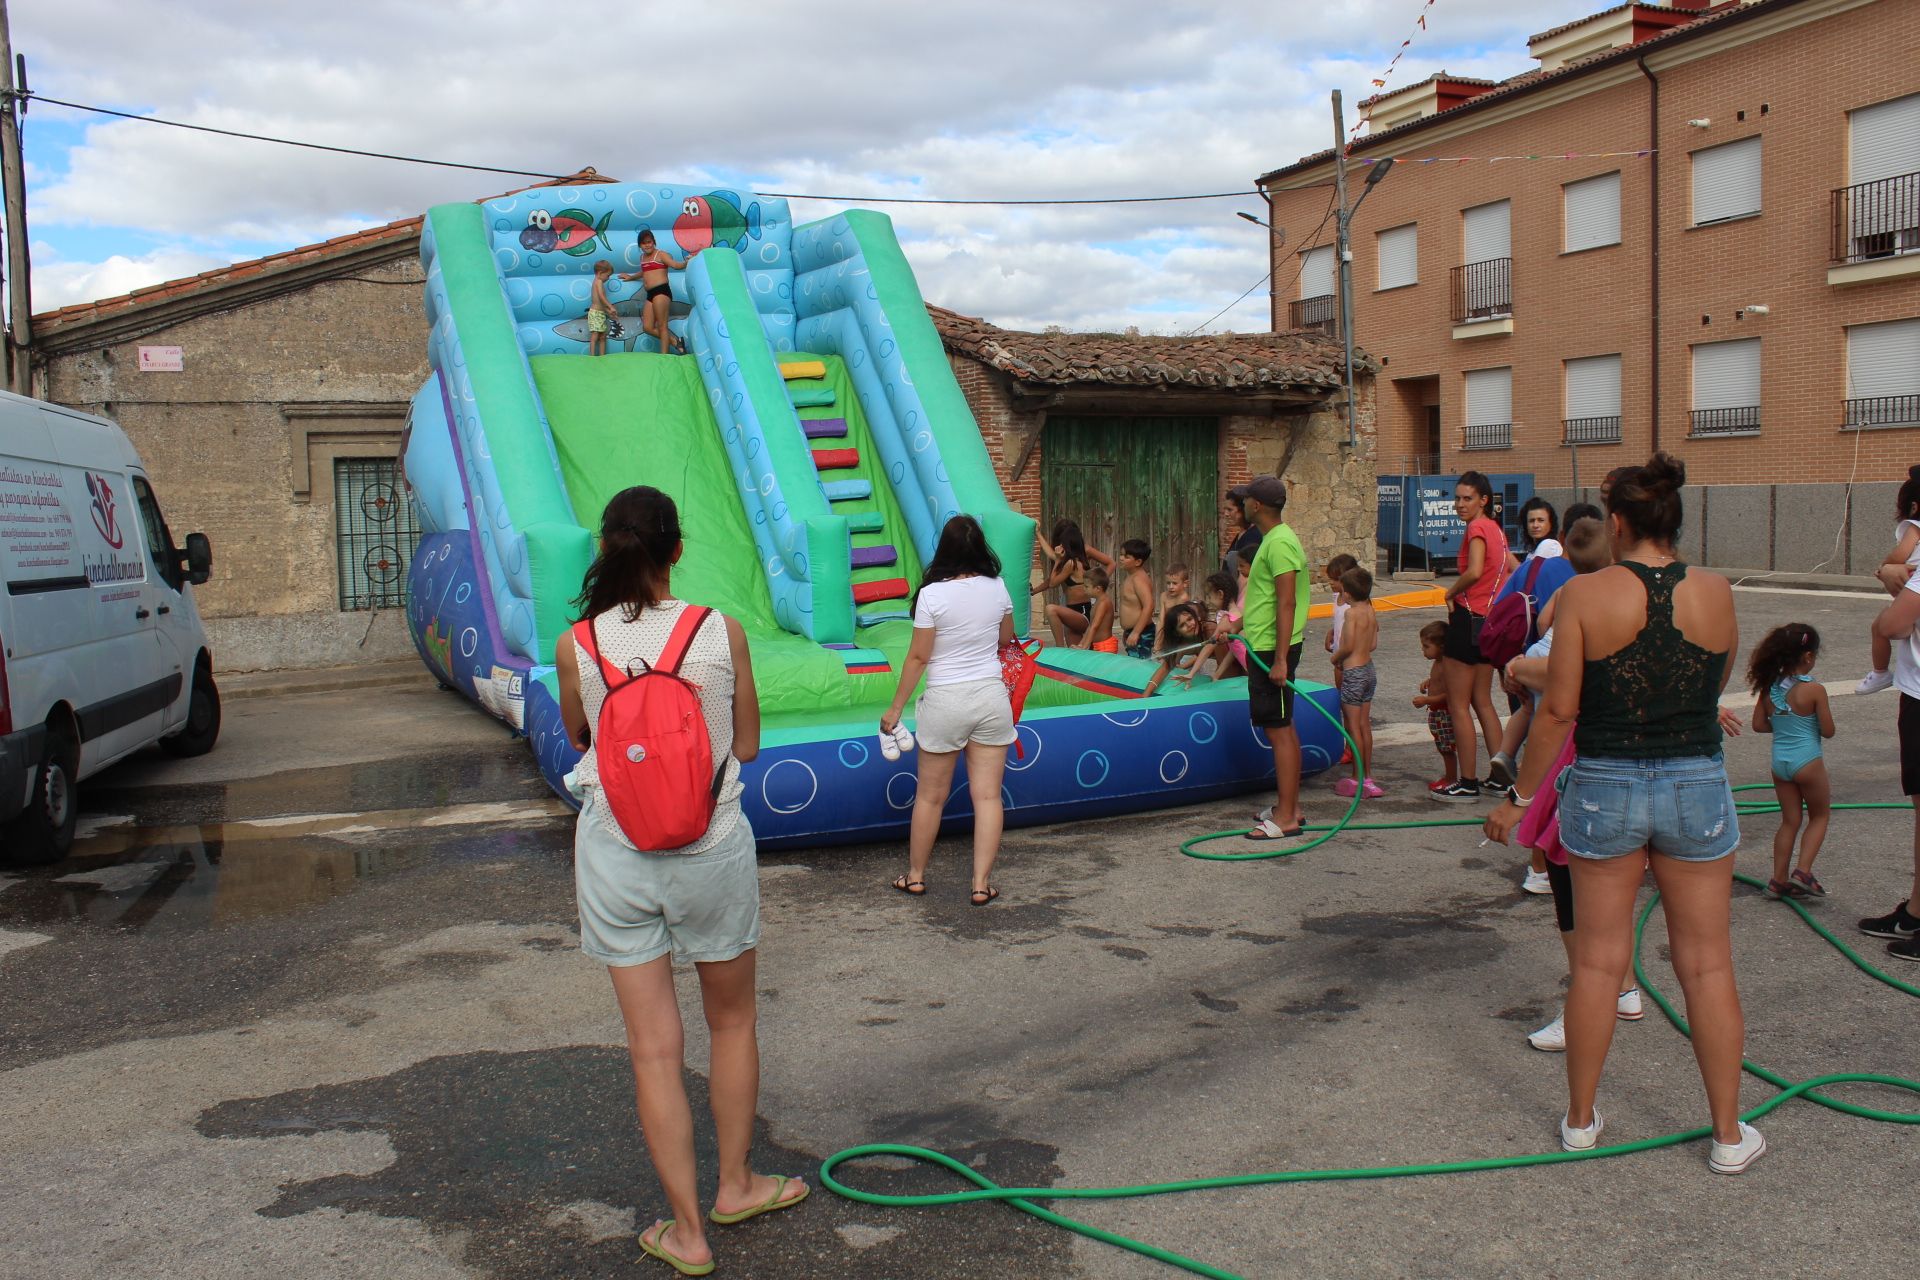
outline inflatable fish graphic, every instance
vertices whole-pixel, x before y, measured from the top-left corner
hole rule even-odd
[[[615,304],[615,316],[621,328],[621,333],[608,335],[610,342],[622,344],[622,349],[629,352],[634,351],[638,343],[650,339],[639,319],[644,307],[643,299],[626,299]],[[583,344],[589,341],[590,331],[585,318],[577,318],[555,326],[553,331],[562,339]],[[671,302],[670,318],[679,318],[690,314],[690,306],[679,298]]]
[[[572,256],[583,256],[593,251],[596,242],[610,250],[605,230],[612,216],[610,212],[603,214],[596,224],[588,211],[575,208],[552,214],[543,209],[535,209],[528,215],[528,225],[520,232],[519,241],[523,249],[536,252],[562,251]]]
[[[750,239],[759,239],[762,235],[760,206],[757,201],[748,203],[743,213],[739,196],[731,192],[715,191],[705,196],[688,198],[683,202],[681,215],[672,224],[673,239],[686,251],[692,253],[717,244],[742,251]]]

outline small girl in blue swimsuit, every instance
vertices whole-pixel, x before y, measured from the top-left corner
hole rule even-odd
[[[1773,872],[1766,891],[1770,899],[1824,896],[1825,891],[1811,870],[1824,840],[1831,812],[1831,785],[1822,754],[1822,741],[1835,733],[1828,692],[1811,677],[1821,642],[1817,632],[1807,624],[1791,623],[1772,630],[1756,647],[1750,661],[1748,681],[1757,698],[1751,726],[1756,732],[1773,734],[1771,769],[1782,820],[1773,842]],[[1798,863],[1789,873],[1796,838],[1801,842]],[[1805,833],[1801,837],[1804,804]]]

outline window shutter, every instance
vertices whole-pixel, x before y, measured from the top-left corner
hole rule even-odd
[[[1756,338],[1694,345],[1692,408],[1696,410],[1728,409],[1759,406],[1761,339]]]
[[[1378,288],[1385,289],[1417,283],[1417,225],[1409,224],[1380,232],[1377,236],[1378,274]]]
[[[1920,172],[1920,93],[1850,112],[1850,153],[1848,184],[1860,184]]]
[[[1465,376],[1466,388],[1466,423],[1470,426],[1482,426],[1508,424],[1512,422],[1511,397],[1511,366],[1468,371]]]
[[[1565,251],[1569,252],[1620,243],[1620,174],[1615,172],[1578,182],[1567,184],[1564,188]]]
[[[1510,221],[1511,201],[1503,201],[1477,206],[1463,211],[1463,263],[1470,264],[1511,257]]]
[[[1617,417],[1621,414],[1620,400],[1621,356],[1614,354],[1565,361],[1565,418],[1570,419]]]
[[[1698,225],[1761,212],[1762,151],[1760,138],[1756,136],[1735,142],[1692,152],[1692,179],[1693,223]]]
[[[1300,298],[1309,298],[1331,295],[1334,291],[1334,247],[1322,246],[1304,251],[1301,256],[1300,283]]]
[[[1850,326],[1846,330],[1848,344],[1847,399],[1863,399],[1920,394],[1920,318]]]

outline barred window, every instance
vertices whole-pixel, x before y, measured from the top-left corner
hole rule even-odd
[[[404,607],[406,600],[407,572],[420,535],[413,510],[403,495],[397,459],[389,458],[336,458],[334,476],[339,609],[349,611]]]

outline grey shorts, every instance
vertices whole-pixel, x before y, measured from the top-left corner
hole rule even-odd
[[[727,837],[707,851],[687,856],[641,852],[628,848],[606,829],[597,807],[605,803],[598,788],[589,788],[575,831],[576,885],[582,950],[597,961],[616,967],[643,964],[672,952],[677,962],[701,963],[731,960],[758,946],[759,888],[755,839],[749,822],[742,814]]]
[[[1377,687],[1376,667],[1370,662],[1362,666],[1343,669],[1338,697],[1342,706],[1361,706],[1369,703],[1374,699]]]
[[[997,678],[928,686],[919,699],[914,729],[919,747],[938,754],[960,751],[971,742],[987,746],[1009,746],[1017,739],[1006,683]]]
[[[1570,855],[1589,860],[1610,860],[1643,848],[1666,857],[1688,861],[1713,861],[1730,855],[1740,842],[1737,814],[1721,756],[1660,759],[1577,758],[1560,773],[1558,812],[1560,842]]]

